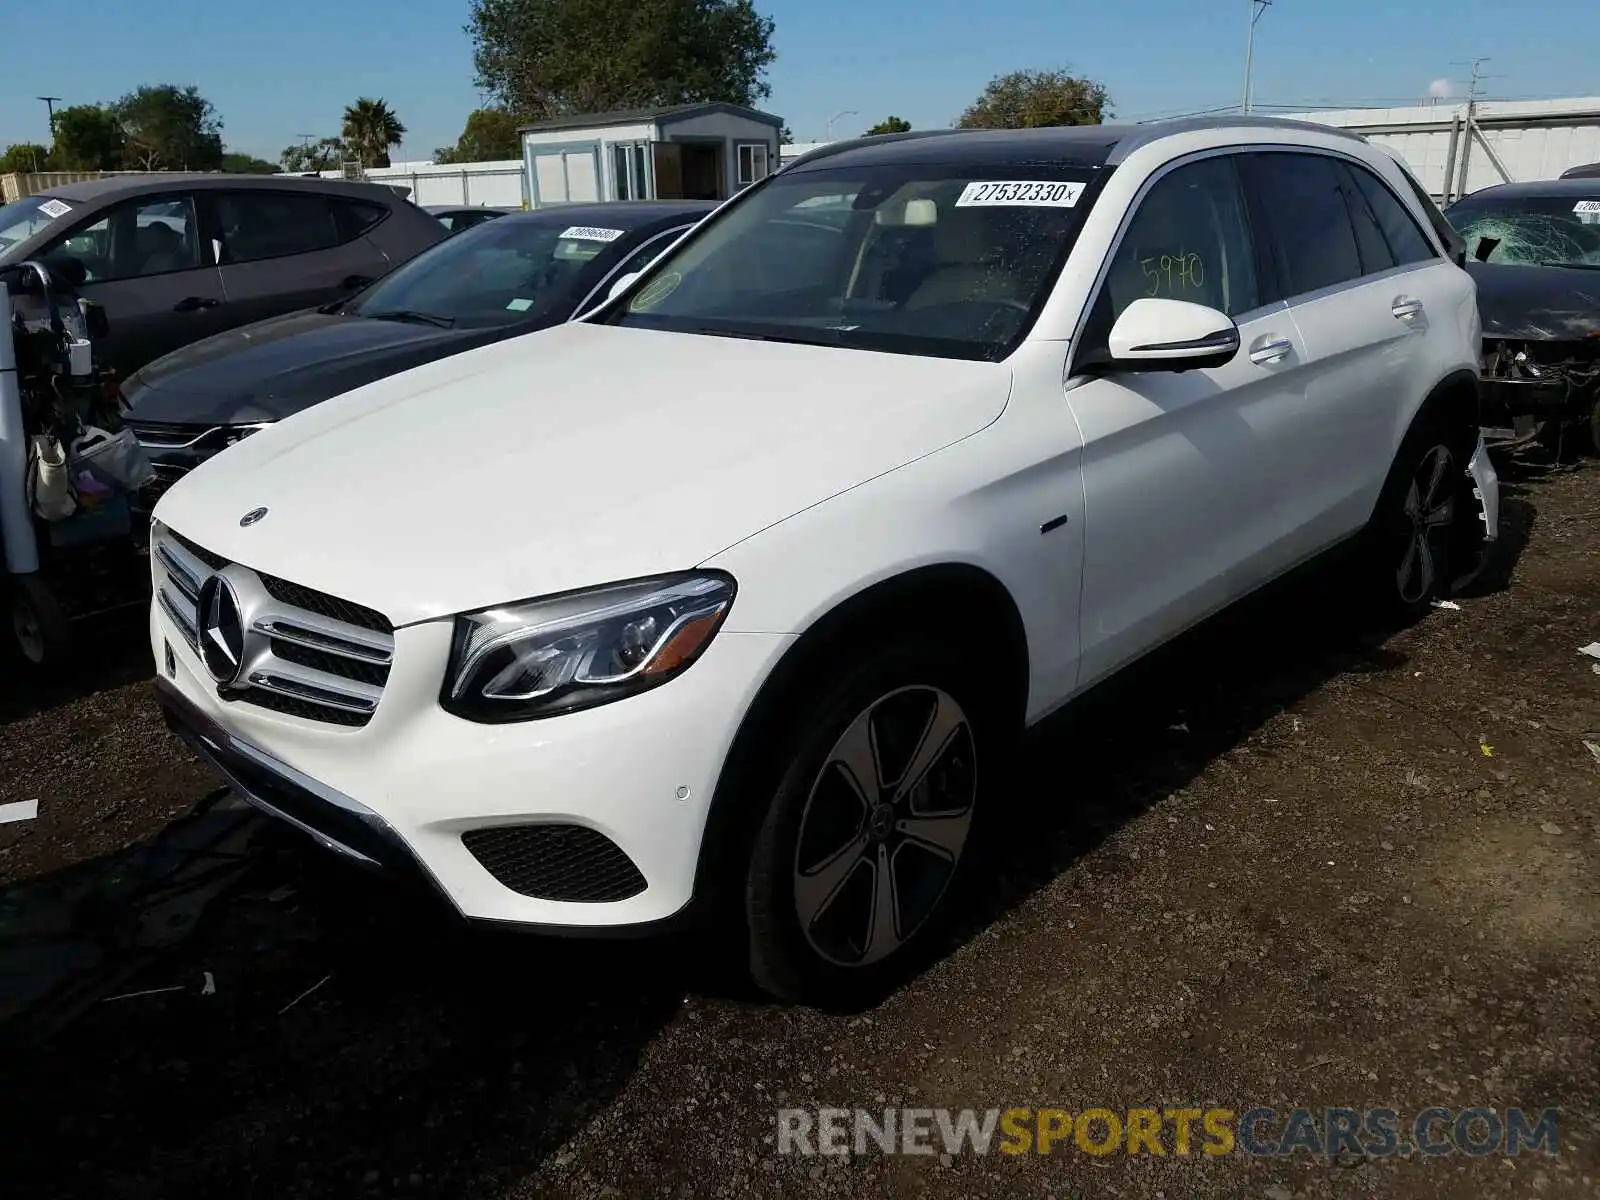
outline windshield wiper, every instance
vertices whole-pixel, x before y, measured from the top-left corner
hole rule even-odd
[[[410,309],[395,309],[360,313],[360,315],[379,320],[390,320],[431,325],[440,328],[452,328],[455,324],[455,319]]]
[[[1542,261],[1538,265],[1549,267],[1562,267],[1589,270],[1600,270],[1600,263],[1590,262],[1564,261]]]

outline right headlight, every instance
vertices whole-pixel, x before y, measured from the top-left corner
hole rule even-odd
[[[518,721],[566,713],[607,703],[665,683],[691,666],[716,635],[733,601],[736,586],[729,575],[705,571],[642,580],[488,609],[458,617],[441,703],[446,710],[472,721],[491,723]]]

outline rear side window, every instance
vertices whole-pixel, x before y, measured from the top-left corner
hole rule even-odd
[[[1371,207],[1356,183],[1348,164],[1340,163],[1337,168],[1342,178],[1352,227],[1355,234],[1360,261],[1365,274],[1373,274],[1395,267],[1398,263]]]
[[[331,201],[336,226],[341,241],[351,240],[363,233],[388,215],[388,209],[381,205],[364,201],[335,197]]]
[[[1400,201],[1376,175],[1357,165],[1347,163],[1347,169],[1382,233],[1389,251],[1397,265],[1408,265],[1433,259],[1437,256],[1430,242]]]
[[[341,239],[328,198],[318,194],[281,191],[219,193],[214,198],[221,231],[225,265],[317,251],[337,245]]]
[[[1362,275],[1362,266],[1336,163],[1326,156],[1290,153],[1248,155],[1251,176],[1269,242],[1283,278],[1286,297],[1293,297],[1356,280]]]

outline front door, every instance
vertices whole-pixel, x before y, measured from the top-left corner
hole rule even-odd
[[[165,354],[222,329],[220,276],[200,231],[193,195],[186,192],[137,197],[112,208],[103,215],[70,229],[44,252],[46,257],[62,255],[79,260],[88,272],[79,294],[104,306],[110,332],[99,348],[101,364],[124,377]]]
[[[1303,354],[1291,313],[1279,300],[1253,243],[1238,173],[1232,156],[1214,155],[1179,163],[1150,183],[1117,241],[1098,291],[1078,356],[1103,343],[1115,318],[1137,297],[1164,297],[1206,304],[1235,318],[1242,338],[1240,352],[1224,367],[1180,372],[1115,370],[1071,378],[1066,396],[1084,438],[1085,537],[1080,616],[1081,686],[1089,685],[1225,605],[1279,565],[1282,533],[1300,485],[1288,450],[1299,436],[1304,399]]]

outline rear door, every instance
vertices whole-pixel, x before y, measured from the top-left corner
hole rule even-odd
[[[152,360],[222,329],[221,304],[223,297],[219,273],[201,229],[194,195],[185,191],[140,196],[115,205],[69,229],[45,250],[45,256],[66,255],[83,263],[89,277],[79,294],[104,306],[110,334],[101,345],[101,363],[125,377]]]
[[[1364,166],[1326,153],[1272,151],[1251,153],[1244,160],[1254,211],[1274,257],[1281,290],[1290,307],[1307,360],[1303,442],[1293,453],[1303,468],[1298,485],[1320,520],[1306,532],[1308,549],[1357,530],[1368,519],[1395,451],[1396,428],[1404,428],[1403,414],[1433,387],[1425,335],[1431,307],[1442,301],[1430,272],[1447,266],[1386,186]]]
[[[203,194],[210,205],[220,258],[227,326],[234,327],[276,315],[327,303],[381,276],[389,265],[378,251],[344,218],[328,195],[306,190],[224,190]]]

